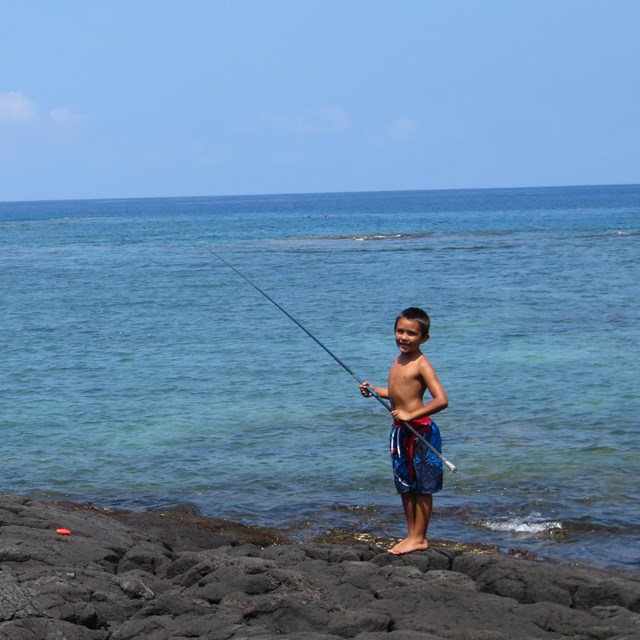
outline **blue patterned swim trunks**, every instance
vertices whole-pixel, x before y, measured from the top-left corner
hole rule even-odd
[[[409,492],[421,494],[432,494],[441,490],[443,485],[443,465],[441,459],[425,445],[408,429],[400,423],[394,422],[391,430],[389,439],[394,479],[397,492],[401,494]],[[425,440],[440,453],[442,448],[440,431],[435,423],[428,417],[408,422]]]

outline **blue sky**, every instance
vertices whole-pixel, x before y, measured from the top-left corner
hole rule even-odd
[[[636,183],[640,182],[640,3],[635,0],[211,0],[111,0],[103,3],[71,0],[0,1],[0,200],[99,198]]]

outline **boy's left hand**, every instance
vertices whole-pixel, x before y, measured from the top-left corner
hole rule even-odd
[[[401,421],[410,421],[411,419],[411,415],[407,412],[400,410],[395,409],[391,411],[391,413],[392,417],[396,420]]]

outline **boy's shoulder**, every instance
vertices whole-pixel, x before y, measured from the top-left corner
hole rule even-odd
[[[433,368],[428,358],[421,352],[417,358],[416,359],[415,363],[418,368],[422,369],[426,367],[427,368],[431,369]]]

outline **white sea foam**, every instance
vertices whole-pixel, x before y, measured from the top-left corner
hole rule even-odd
[[[479,522],[480,526],[496,531],[517,533],[534,534],[544,533],[553,530],[562,529],[562,523],[558,521],[541,521],[530,518],[515,518],[507,520],[487,520]]]

